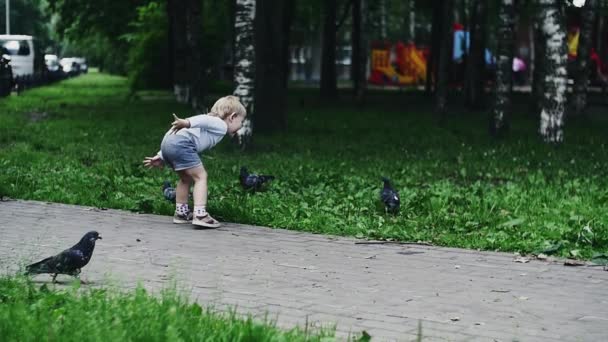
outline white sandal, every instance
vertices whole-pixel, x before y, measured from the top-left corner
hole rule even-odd
[[[220,222],[216,220],[207,213],[206,213],[202,216],[197,216],[195,215],[192,221],[192,224],[198,226],[208,228],[217,228],[221,226]]]

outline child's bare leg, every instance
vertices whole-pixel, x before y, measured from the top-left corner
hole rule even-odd
[[[173,222],[177,224],[182,224],[189,223],[192,219],[192,215],[188,207],[188,197],[190,185],[192,182],[192,178],[184,171],[177,171],[178,175],[180,178],[177,184],[176,191],[176,208],[174,217]]]
[[[211,217],[206,211],[208,190],[207,181],[207,173],[203,166],[201,166],[186,170],[186,173],[193,179],[194,183],[193,197],[194,199],[194,213],[193,224],[204,227],[215,228],[220,226],[219,222]]]
[[[184,170],[178,171],[177,172],[180,178],[177,184],[176,191],[176,203],[180,203],[187,204],[188,202],[188,198],[189,190],[193,180]]]
[[[207,202],[207,173],[202,165],[197,167],[189,169],[183,171],[185,175],[194,181],[193,198],[195,207],[200,206],[206,208]]]

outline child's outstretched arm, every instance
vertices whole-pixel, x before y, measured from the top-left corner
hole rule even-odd
[[[144,166],[149,168],[158,167],[160,168],[164,166],[164,162],[161,156],[160,151],[159,154],[158,154],[153,157],[145,157],[144,161],[143,162]]]
[[[175,113],[171,114],[173,115],[174,120],[171,125],[172,127],[170,131],[171,135],[176,133],[180,130],[184,128],[190,128],[191,126],[190,121],[187,119],[181,119],[177,117]]]
[[[171,125],[172,127],[170,131],[171,134],[175,134],[180,130],[184,128],[194,128],[198,127],[203,128],[215,134],[226,134],[226,125],[222,121],[222,119],[208,115],[203,114],[190,117],[186,119],[182,119],[178,118],[174,113],[173,115],[174,120]]]

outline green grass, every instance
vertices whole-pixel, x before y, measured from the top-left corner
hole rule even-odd
[[[556,148],[543,144],[537,135],[538,120],[527,113],[525,96],[514,99],[521,106],[515,111],[510,136],[498,142],[488,137],[486,117],[480,113],[454,112],[441,125],[432,113],[431,101],[418,93],[406,92],[373,93],[365,106],[350,103],[346,97],[331,104],[318,103],[315,90],[293,90],[289,100],[289,131],[283,134],[256,136],[257,149],[252,153],[242,154],[226,141],[204,156],[203,160],[209,173],[211,212],[221,220],[364,238],[406,241],[426,241],[439,245],[501,251],[542,252],[588,259],[608,252],[608,152],[607,143],[608,119],[598,116],[566,122],[565,144]],[[140,166],[142,158],[156,153],[173,111],[183,116],[193,114],[186,107],[175,104],[167,93],[147,92],[129,98],[126,79],[93,73],[52,86],[29,91],[20,96],[0,100],[0,191],[11,197],[124,209],[170,215],[174,208],[161,197],[160,187],[164,179],[177,180],[171,170],[149,171]],[[277,178],[268,191],[251,195],[241,192],[237,182],[238,168],[246,164],[252,171],[274,174]],[[397,217],[386,215],[378,207],[381,174],[391,178],[402,195],[402,211]],[[31,112],[47,112],[47,118],[33,122]]]
[[[260,322],[249,317],[242,317],[235,313],[220,313],[187,301],[174,290],[166,290],[159,296],[151,296],[142,287],[130,292],[122,292],[100,289],[79,289],[78,285],[62,290],[51,290],[45,285],[37,286],[30,281],[19,278],[0,278],[0,335],[3,341],[274,341],[333,341],[333,334],[326,330],[317,331],[313,333],[296,328],[289,331],[283,331],[275,327],[273,322]]]

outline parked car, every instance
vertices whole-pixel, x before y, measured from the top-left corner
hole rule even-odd
[[[52,73],[57,72],[61,70],[61,66],[60,66],[58,57],[56,55],[52,54],[45,54],[44,58],[47,71],[51,72]]]
[[[76,59],[72,57],[67,57],[69,58],[62,58],[59,62],[63,70],[63,72],[69,76],[75,76],[79,74],[80,72],[80,66],[76,60]]]
[[[3,53],[10,56],[13,77],[34,75],[34,62],[35,56],[33,38],[32,36],[24,35],[0,35],[0,45],[3,49]]]
[[[10,56],[6,53],[4,53],[8,51],[2,47],[0,49],[2,53],[0,55],[0,96],[8,96],[11,92],[14,83],[12,71],[11,62]]]
[[[88,71],[88,66],[86,60],[86,58],[80,57],[76,57],[75,60],[79,65],[80,67],[80,71],[83,73],[87,73]]]

